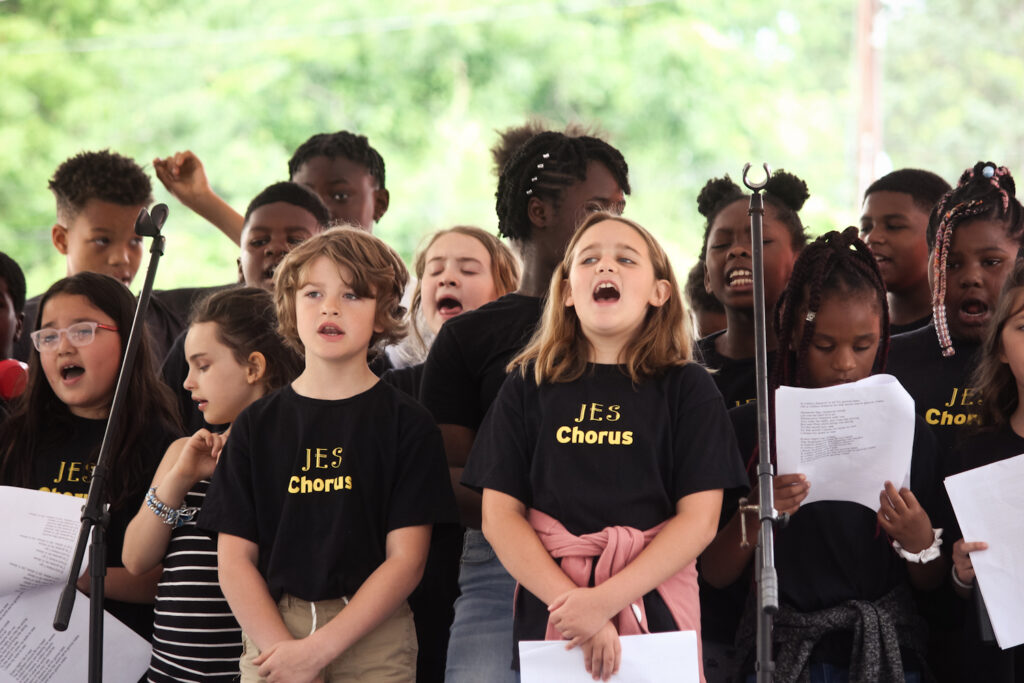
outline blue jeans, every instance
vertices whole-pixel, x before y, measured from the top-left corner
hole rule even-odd
[[[446,683],[519,683],[519,674],[511,669],[513,646],[513,601],[515,582],[501,564],[490,545],[479,529],[466,529],[459,578],[460,597],[455,601],[455,616],[451,629],[447,656]]]

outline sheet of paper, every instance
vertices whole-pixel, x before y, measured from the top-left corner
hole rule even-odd
[[[776,436],[778,473],[804,473],[812,486],[802,505],[825,500],[857,502],[875,511],[879,506],[879,495],[886,481],[908,486],[915,425],[914,401],[895,378],[889,375],[874,375],[858,382],[817,389],[781,387],[776,392]]]
[[[1020,579],[1020,570],[1024,562],[1024,478],[1024,454],[945,478],[945,485],[965,541],[985,541],[989,546],[987,550],[970,554],[998,644],[1005,649],[1024,643],[1024,583]]]
[[[3,551],[0,561],[0,596],[47,585],[63,583],[70,568],[75,544],[80,525],[81,509],[85,499],[40,491],[0,485],[0,519],[4,520],[4,530],[0,535]]]
[[[633,683],[654,683],[662,681],[677,683],[698,683],[699,676],[696,634],[693,630],[652,634],[621,636],[622,657],[619,672],[609,680]],[[566,641],[521,641],[520,645],[521,683],[593,683],[593,677],[586,673],[581,647],[565,650]]]
[[[23,683],[71,683],[88,680],[88,628],[89,602],[87,596],[79,595],[75,602],[68,629],[62,633],[52,629],[52,620],[62,586],[53,585],[0,597],[0,683],[14,682]],[[146,670],[150,659],[150,644],[111,615],[105,614],[104,626],[103,682],[135,683]]]

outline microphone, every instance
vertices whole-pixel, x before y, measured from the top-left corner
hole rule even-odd
[[[16,398],[22,394],[26,388],[28,375],[28,364],[13,359],[0,360],[0,397],[4,400],[10,400]]]

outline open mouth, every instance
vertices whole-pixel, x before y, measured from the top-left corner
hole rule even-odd
[[[610,302],[614,302],[620,300],[620,293],[618,289],[613,283],[607,282],[602,282],[595,287],[593,294],[594,301],[601,302],[605,301]]]
[[[448,318],[456,316],[463,312],[463,308],[460,301],[453,297],[445,297],[437,302],[437,310],[442,317]]]
[[[323,323],[318,329],[319,334],[330,337],[339,336],[344,334],[342,330],[336,325],[332,323]]]
[[[263,271],[262,275],[264,279],[273,279],[275,273],[279,263],[275,263]]]
[[[67,380],[76,379],[84,374],[84,368],[73,364],[61,366],[60,373],[62,379]]]
[[[204,399],[198,398],[193,396],[192,399],[196,405],[198,410],[202,412],[206,409],[208,405],[208,401]]]
[[[962,301],[959,308],[959,314],[962,321],[969,323],[982,323],[986,321],[989,316],[990,309],[986,302],[973,298]]]
[[[734,268],[726,273],[727,285],[730,287],[744,287],[753,285],[753,274],[751,270],[746,268]]]

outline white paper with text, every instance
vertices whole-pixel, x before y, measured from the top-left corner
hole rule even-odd
[[[887,480],[898,486],[909,486],[915,424],[914,401],[899,382],[891,375],[875,375],[857,382],[817,389],[809,389],[783,386],[776,391],[776,418],[775,416],[778,474],[803,473],[812,485],[803,505],[825,500],[857,502],[873,510],[879,509],[879,496]]]
[[[88,677],[88,631],[89,597],[77,594],[68,629],[62,633],[54,630],[52,624],[58,601],[71,565],[84,499],[47,492],[0,486],[0,518],[5,520],[0,540],[3,551],[0,561],[0,682],[36,683],[86,681]],[[110,614],[105,614],[103,680],[130,683],[136,682],[149,665],[151,645]]]

